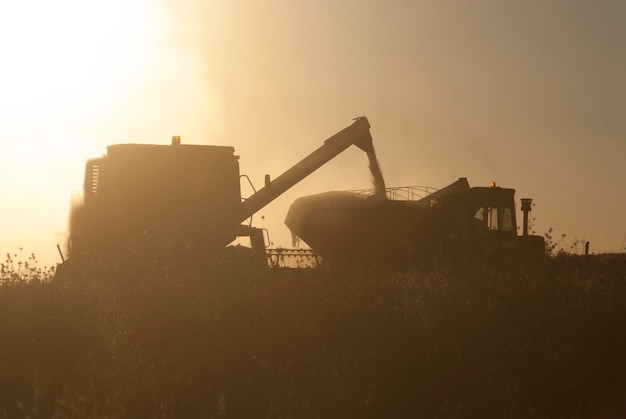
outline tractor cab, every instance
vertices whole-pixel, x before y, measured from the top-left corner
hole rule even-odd
[[[528,214],[531,208],[531,199],[522,199],[523,225],[522,236],[518,235],[518,226],[516,218],[515,190],[511,188],[501,188],[492,183],[490,187],[472,187],[450,198],[454,202],[452,206],[462,214],[462,222],[457,225],[457,232],[461,231],[466,243],[473,251],[491,255],[511,253],[519,254],[528,253],[539,256],[543,254],[545,249],[544,237],[528,235]]]
[[[471,222],[476,228],[486,232],[490,232],[510,236],[515,236],[517,231],[514,198],[515,189],[501,188],[493,186],[494,187],[477,187],[471,188],[468,192],[467,211],[467,216],[471,218]]]

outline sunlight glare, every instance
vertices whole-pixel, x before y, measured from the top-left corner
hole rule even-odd
[[[16,124],[35,119],[40,123],[58,117],[60,113],[70,113],[78,110],[86,103],[103,106],[112,100],[118,92],[128,87],[146,68],[150,52],[148,42],[156,33],[150,19],[155,16],[144,0],[126,1],[86,2],[78,0],[64,0],[53,2],[38,0],[4,3],[0,8],[0,56],[4,64],[0,70],[0,110],[3,122],[12,121]]]
[[[36,242],[28,250],[52,249],[56,236],[51,232],[64,230],[71,192],[81,187],[85,159],[105,151],[98,139],[116,129],[107,124],[134,91],[146,85],[169,29],[167,16],[163,14],[159,3],[146,0],[83,1],[79,0],[25,0],[0,2],[0,155],[0,174],[4,180],[2,191],[8,205],[3,212],[0,227],[4,237],[3,250],[18,248],[25,242]],[[50,263],[57,255],[51,253],[43,263]]]

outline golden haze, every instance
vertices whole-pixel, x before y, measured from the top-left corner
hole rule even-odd
[[[371,121],[376,150],[387,185],[445,185],[464,175],[474,185],[496,183],[517,189],[517,197],[535,197],[535,229],[540,235],[552,227],[571,243],[575,238],[591,240],[592,251],[619,251],[626,234],[623,157],[626,153],[624,109],[626,105],[624,5],[609,0],[588,3],[466,2],[334,2],[296,3],[280,0],[267,2],[133,1],[86,2],[63,0],[6,3],[0,7],[0,153],[3,205],[0,221],[0,251],[33,250],[46,265],[59,261],[54,247],[64,231],[72,191],[80,190],[85,159],[105,153],[106,145],[125,142],[168,143],[171,135],[180,135],[185,143],[233,145],[241,157],[241,169],[259,186],[266,172],[274,178],[351,121],[352,117],[366,115]],[[287,207],[298,196],[329,190],[370,187],[366,156],[357,149],[347,151],[261,212],[276,244],[289,245],[290,239],[283,220]]]

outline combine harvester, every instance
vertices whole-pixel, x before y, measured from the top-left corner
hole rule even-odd
[[[266,174],[264,187],[245,200],[241,195],[239,162],[232,146],[182,145],[179,137],[173,137],[171,145],[122,144],[108,146],[106,156],[87,160],[81,202],[73,206],[70,213],[68,237],[66,241],[67,262],[85,255],[121,253],[130,246],[136,251],[146,253],[183,252],[207,259],[219,260],[241,251],[230,245],[237,237],[250,237],[250,254],[266,266],[266,236],[263,230],[246,223],[256,213],[286,191],[352,145],[359,147],[375,160],[369,123],[366,117],[356,118],[351,125],[326,140],[323,145],[272,181]]]
[[[499,250],[543,253],[543,238],[527,235],[527,217],[531,200],[523,200],[524,222],[523,236],[517,237],[513,189],[491,188],[470,188],[464,178],[418,201],[390,199],[375,156],[368,118],[360,117],[346,128],[326,140],[323,145],[272,181],[266,174],[264,187],[245,199],[241,195],[239,162],[233,147],[180,144],[180,137],[174,137],[171,145],[121,144],[108,146],[106,155],[87,161],[81,202],[71,208],[67,249],[68,258],[60,267],[83,255],[103,254],[119,248],[122,253],[131,246],[137,252],[148,254],[179,251],[194,255],[203,260],[219,260],[231,256],[238,247],[229,246],[238,237],[249,237],[251,245],[246,254],[260,266],[268,266],[268,253],[265,230],[252,226],[251,217],[279,196],[354,144],[367,153],[375,190],[366,196],[355,192],[330,192],[301,198],[295,201],[287,214],[286,223],[293,235],[299,237],[328,263],[339,260],[354,263],[370,262],[383,265],[421,262],[443,254],[452,255],[471,248],[492,252]]]

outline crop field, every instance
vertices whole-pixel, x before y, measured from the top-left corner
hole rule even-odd
[[[413,417],[436,418],[510,417],[529,418],[609,418],[626,416],[626,255],[577,256],[560,255],[537,264],[513,263],[464,264],[436,269],[274,269],[263,271],[236,262],[210,266],[188,260],[141,259],[83,260],[54,281],[7,280],[0,288],[0,417],[13,418],[242,418]]]

